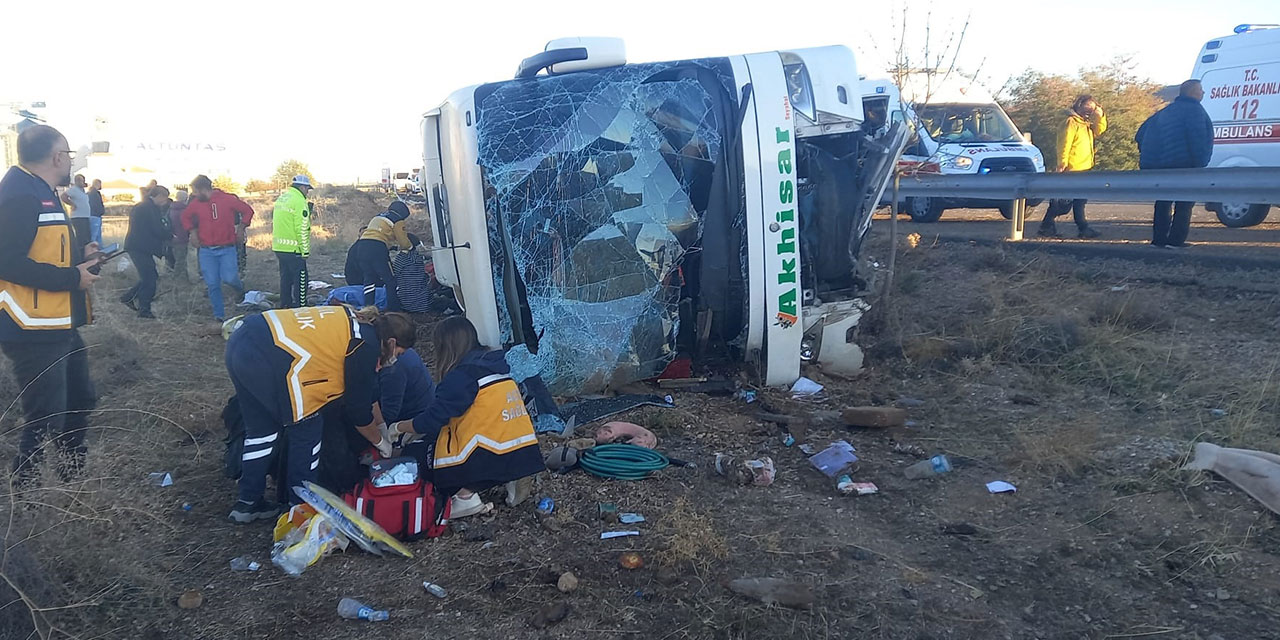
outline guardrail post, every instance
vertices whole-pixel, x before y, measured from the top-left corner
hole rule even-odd
[[[1022,241],[1024,238],[1026,211],[1026,200],[1021,198],[1012,201],[1011,231],[1009,238],[1010,241]]]

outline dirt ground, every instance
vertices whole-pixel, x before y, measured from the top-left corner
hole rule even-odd
[[[825,389],[817,398],[793,399],[781,390],[761,390],[757,403],[674,391],[676,409],[643,409],[621,416],[656,431],[662,452],[697,463],[638,482],[603,481],[579,471],[542,478],[534,495],[555,498],[556,515],[540,522],[531,500],[435,540],[413,543],[413,560],[378,558],[358,552],[328,557],[295,579],[269,565],[270,526],[234,526],[225,520],[235,485],[223,477],[220,411],[230,390],[222,363],[223,343],[198,286],[163,280],[156,321],[139,320],[111,298],[130,283],[131,273],[113,274],[98,286],[99,323],[85,331],[101,396],[87,480],[15,495],[0,503],[0,522],[9,522],[3,572],[46,608],[45,616],[69,636],[89,638],[501,638],[805,638],[980,639],[1135,638],[1222,640],[1276,637],[1280,614],[1280,534],[1273,514],[1219,477],[1177,470],[1195,440],[1280,452],[1275,385],[1278,291],[1274,272],[1103,257],[1081,257],[936,238],[909,248],[905,236],[890,299],[877,301],[858,338],[868,354],[866,372],[849,380],[806,369]],[[793,429],[801,445],[848,439],[861,459],[853,479],[877,483],[879,495],[845,498],[757,413],[763,409],[806,418]],[[332,280],[354,227],[386,203],[338,193],[321,201],[325,233],[311,262],[313,278]],[[731,593],[724,582],[740,577],[779,577],[807,584],[817,599],[808,610],[768,605]],[[710,469],[716,452],[775,460],[778,480],[769,487],[731,487]],[[908,406],[911,425],[887,430],[854,430],[826,421],[822,412],[854,405]],[[645,515],[640,536],[601,541],[600,501]],[[920,451],[950,455],[956,470],[935,479],[907,480],[902,473]],[[392,611],[387,623],[347,622],[334,613],[343,595]],[[250,257],[249,287],[274,289],[275,262],[259,234]],[[529,621],[542,606],[562,602],[570,608],[563,622],[538,630]],[[227,562],[243,555],[266,565],[257,573],[232,573]],[[17,421],[11,410],[3,422],[3,454],[11,455]],[[868,251],[883,265],[889,250],[882,223]],[[201,592],[200,608],[179,610],[175,599],[188,589]],[[171,471],[174,487],[150,487],[145,478],[150,471]],[[580,579],[578,590],[563,595],[554,584],[564,570]],[[623,570],[617,559],[626,550],[642,555],[643,568]],[[996,479],[1014,483],[1017,493],[993,495],[983,485]],[[442,584],[450,595],[439,601],[422,591],[423,579]],[[33,555],[40,569],[14,562],[19,553]]]

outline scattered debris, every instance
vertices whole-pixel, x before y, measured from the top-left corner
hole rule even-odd
[[[299,576],[309,567],[331,552],[346,549],[349,540],[333,524],[331,520],[325,516],[317,513],[311,516],[300,525],[289,530],[272,548],[271,557],[272,562],[288,575]],[[233,559],[233,570],[236,563]]]
[[[686,378],[663,378],[658,380],[659,387],[663,389],[684,389],[708,382],[708,378],[704,377],[688,377]]]
[[[841,414],[842,419],[846,425],[858,427],[875,428],[885,428],[904,425],[908,414],[905,409],[894,407],[852,407],[844,410]]]
[[[1016,492],[1017,488],[1013,484],[1003,481],[993,481],[987,483],[986,487],[989,492],[993,494],[1012,492]]]
[[[782,444],[786,447],[792,447],[796,442],[795,438],[789,431],[785,430],[782,433],[781,440]]]
[[[544,464],[549,470],[554,471],[567,470],[577,465],[579,461],[579,450],[568,446],[558,446],[549,451],[544,459]]]
[[[563,602],[556,602],[546,604],[537,611],[530,621],[531,626],[538,629],[542,629],[555,624],[565,619],[569,612],[569,607],[567,603]]]
[[[714,464],[716,472],[738,485],[752,484],[758,486],[770,486],[774,480],[776,470],[773,460],[767,456],[756,459],[741,461],[734,457],[717,453]]]
[[[836,478],[859,461],[854,448],[848,441],[840,440],[830,444],[828,447],[809,458],[811,465],[829,478]]]
[[[312,280],[308,282],[308,289],[312,291],[324,290],[325,289],[332,288],[333,285],[324,281],[318,280]]]
[[[728,582],[728,588],[735,593],[756,599],[766,604],[777,604],[793,608],[810,609],[816,598],[807,584],[775,578],[742,578]]]
[[[1029,406],[1039,406],[1040,402],[1038,398],[1026,394],[1019,393],[1012,395],[1009,399],[1014,404]]]
[[[425,590],[432,595],[440,599],[443,599],[447,597],[447,591],[441,586],[425,580],[422,585]]]
[[[673,399],[669,396],[664,397],[655,395],[639,394],[627,394],[604,398],[589,399],[561,406],[560,410],[565,419],[580,424],[586,424],[612,416],[638,407],[647,405],[668,408],[674,407]],[[569,431],[566,427],[565,434]]]
[[[905,470],[905,476],[909,479],[918,479],[932,477],[952,471],[952,467],[950,462],[945,455],[938,454],[928,459],[920,461],[909,466]]]
[[[943,534],[950,535],[970,536],[978,534],[978,530],[974,525],[967,523],[951,523],[942,525],[941,530]]]
[[[627,530],[629,531],[624,531],[602,532],[600,536],[600,540],[605,540],[624,537],[638,536],[642,533],[637,530]]]
[[[274,307],[275,301],[272,300],[273,295],[278,301],[278,295],[263,291],[255,290],[250,290],[245,292],[243,300],[237,305],[241,307],[248,307],[257,308],[263,310],[268,310]]]
[[[341,279],[345,280],[346,278],[345,273],[337,272],[335,272],[330,274],[330,278],[331,277],[335,279]]]
[[[559,576],[557,583],[557,589],[563,593],[570,593],[576,590],[579,584],[578,578],[571,572],[566,572]]]
[[[161,487],[168,487],[174,485],[174,481],[170,472],[154,472],[148,474],[148,481],[150,485]]]
[[[622,513],[618,514],[618,521],[623,524],[634,524],[646,521],[645,517],[637,513]]]
[[[1228,416],[1228,411],[1224,409],[1218,408],[1209,408],[1209,414],[1215,418],[1222,418]]]
[[[815,395],[821,392],[824,388],[822,385],[806,377],[800,377],[791,388],[792,397],[802,397]]]
[[[658,440],[652,432],[634,423],[617,421],[606,423],[595,433],[595,440],[600,444],[617,442],[631,444],[651,449],[656,448]]]
[[[619,558],[619,562],[620,566],[626,569],[631,570],[637,569],[643,567],[644,563],[643,559],[638,553],[632,552],[628,552],[622,554]]]
[[[808,456],[812,456],[816,450],[814,446],[810,444],[806,443],[799,446],[799,450],[803,453]]]
[[[261,567],[260,563],[248,559],[244,557],[235,557],[230,562],[230,568],[234,571],[243,571],[254,572],[258,571]]]
[[[342,618],[350,620],[383,621],[389,619],[389,611],[383,610],[376,610],[350,597],[343,597],[338,604],[337,611]]]
[[[619,522],[620,518],[618,506],[613,503],[602,502],[598,504],[598,515],[601,520],[610,523],[615,523]]]
[[[577,450],[583,450],[592,448],[597,445],[597,441],[593,438],[576,438],[568,441],[563,445],[566,447]]]
[[[893,441],[892,448],[893,452],[910,455],[919,458],[925,458],[929,457],[927,452],[921,447],[917,445],[904,443]]]
[[[540,499],[536,508],[537,513],[544,515],[549,515],[555,510],[555,503],[553,499],[549,497],[544,497]]]
[[[192,589],[185,591],[178,597],[177,602],[178,607],[182,609],[195,609],[200,607],[203,603],[203,596],[201,591]]]
[[[757,392],[753,390],[740,389],[734,393],[734,398],[743,401],[748,404],[756,402],[757,396]]]
[[[849,475],[841,475],[837,482],[837,488],[843,495],[855,495],[859,496],[868,495],[872,495],[878,493],[878,488],[874,483],[866,482],[854,482]]]
[[[1280,515],[1280,455],[1253,450],[1226,448],[1202,441],[1194,446],[1194,458],[1181,468],[1185,470],[1210,470],[1225,478],[1272,511]]]

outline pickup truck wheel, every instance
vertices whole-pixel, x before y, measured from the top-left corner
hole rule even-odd
[[[939,200],[933,198],[924,197],[920,198],[907,198],[905,209],[913,222],[920,223],[932,223],[939,220],[944,210]]]
[[[1265,220],[1269,212],[1270,204],[1222,203],[1216,207],[1217,217],[1221,223],[1228,227],[1237,228],[1256,226]]]

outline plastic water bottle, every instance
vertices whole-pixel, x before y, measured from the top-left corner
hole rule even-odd
[[[384,610],[376,610],[371,607],[367,606],[352,598],[345,597],[338,603],[337,612],[342,618],[352,620],[383,621],[389,619],[389,612]]]
[[[436,597],[442,599],[446,598],[447,594],[446,590],[441,586],[425,580],[422,585],[427,592]]]
[[[909,466],[905,470],[905,474],[908,479],[918,479],[932,477],[952,471],[952,466],[946,456],[939,454],[928,459],[920,461]]]

